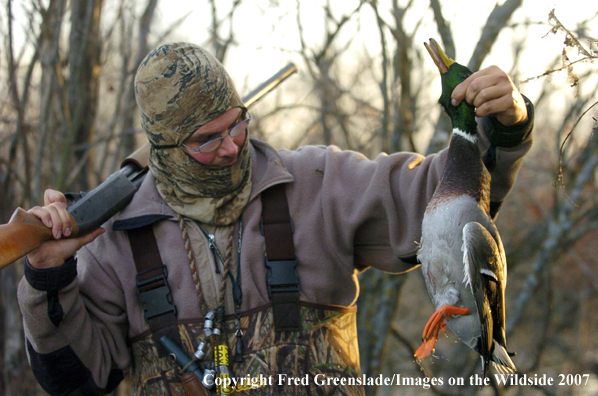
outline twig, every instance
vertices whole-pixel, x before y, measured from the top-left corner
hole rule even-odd
[[[573,66],[577,63],[591,61],[598,58],[598,56],[594,55],[585,48],[579,41],[559,20],[555,14],[555,9],[552,9],[549,14],[548,21],[556,23],[544,37],[551,33],[555,34],[562,30],[566,36],[564,44],[570,47],[577,48],[579,52],[584,58],[571,62],[568,58],[564,48],[562,53],[563,65],[560,69],[551,69],[538,76],[529,78],[522,82],[527,82],[566,69],[569,78],[573,80],[572,86],[576,86],[579,93],[578,83],[579,79],[573,72]],[[557,176],[553,186],[556,187],[560,184],[565,196],[575,207],[579,207],[567,194],[564,182],[563,165],[562,165],[564,153],[565,145],[571,136],[574,130],[581,120],[598,102],[596,102],[587,109],[580,116],[567,134],[560,147],[559,154],[559,167]]]
[[[598,57],[594,56],[591,58],[585,58],[579,59],[569,63],[565,66],[563,66],[557,69],[551,69],[539,75],[532,77],[530,77],[520,82],[523,83],[521,84],[525,83],[548,76],[548,75],[568,69],[573,65],[580,63],[586,62],[590,62],[594,59],[598,58]]]
[[[594,106],[598,105],[598,100],[582,113],[566,136],[562,143],[560,148],[559,165],[559,170],[558,175],[553,185],[556,187],[560,183],[563,190],[565,196],[575,207],[580,207],[572,201],[567,194],[565,186],[563,180],[564,176],[563,174],[562,161],[564,153],[564,148],[567,141],[571,136],[573,131],[581,120]]]
[[[555,9],[552,9],[549,14],[549,21],[555,21],[556,25],[544,37],[551,33],[556,34],[559,30],[563,30],[567,35],[565,43],[567,46],[576,47],[585,57],[590,58],[596,58],[592,54],[588,52],[572,33],[559,21],[555,14]]]

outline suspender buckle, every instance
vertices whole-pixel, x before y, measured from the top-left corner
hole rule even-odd
[[[269,297],[272,298],[272,293],[283,292],[299,292],[299,283],[300,285],[299,276],[296,267],[298,263],[297,258],[290,260],[274,260],[270,261],[266,256],[266,261],[267,275],[266,279]]]
[[[152,318],[158,316],[171,312],[176,316],[177,312],[176,306],[173,304],[173,300],[171,290],[167,282],[168,273],[166,265],[163,265],[138,273],[136,277],[136,284],[142,306],[145,312],[145,316],[148,321]]]

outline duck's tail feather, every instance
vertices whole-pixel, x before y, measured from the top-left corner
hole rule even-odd
[[[511,354],[501,345],[495,340],[493,340],[494,347],[492,354],[493,365],[498,372],[502,374],[512,374],[518,370],[510,358]]]

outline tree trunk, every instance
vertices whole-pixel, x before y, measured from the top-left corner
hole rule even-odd
[[[51,164],[50,159],[55,157],[53,145],[49,143],[54,141],[60,123],[64,123],[66,121],[57,119],[57,114],[61,114],[57,109],[62,101],[60,97],[59,80],[58,75],[61,61],[59,49],[61,29],[64,17],[66,0],[55,0],[50,3],[42,21],[41,30],[38,42],[39,54],[39,60],[41,67],[40,96],[39,107],[39,129],[35,153],[33,170],[32,203],[37,204],[42,204],[43,179],[48,175],[47,165]]]
[[[148,44],[148,38],[153,18],[154,12],[159,0],[148,0],[147,4],[139,24],[139,35],[137,55],[134,59],[134,63],[129,77],[126,81],[127,86],[123,100],[123,109],[124,107],[122,128],[123,138],[124,156],[128,156],[137,148],[136,145],[135,135],[129,132],[134,130],[136,105],[134,90],[134,76],[138,66],[149,51]]]
[[[386,363],[388,352],[388,346],[391,324],[399,304],[400,293],[407,275],[395,275],[384,273],[375,269],[370,269],[359,276],[360,286],[360,296],[357,303],[359,308],[357,317],[359,348],[360,352],[361,371],[369,376],[376,376],[383,372]],[[368,396],[377,395],[377,386],[368,386],[364,388]]]
[[[60,174],[57,188],[62,189],[68,186],[69,171],[72,167],[71,158],[73,154],[76,161],[74,170],[78,172],[77,186],[84,190],[89,190],[89,151],[86,147],[94,134],[94,123],[98,105],[98,77],[100,69],[101,38],[99,28],[103,0],[73,0],[71,4],[71,30],[69,40],[69,52],[68,56],[69,70],[69,77],[67,85],[67,99],[70,123],[67,136],[63,136],[63,154]]]

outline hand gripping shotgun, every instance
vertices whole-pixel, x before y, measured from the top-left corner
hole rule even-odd
[[[99,227],[127,205],[136,193],[148,170],[150,144],[146,143],[123,161],[120,170],[112,174],[102,183],[94,189],[85,193],[75,194],[67,193],[65,195],[69,204],[68,211],[71,216],[71,225],[72,232],[69,238],[80,236],[91,232]],[[35,249],[45,241],[53,238],[51,229],[45,226],[37,216],[29,214],[22,208],[17,208],[8,223],[0,226],[0,269],[19,259]],[[246,107],[249,107],[298,70],[293,63],[289,63],[274,75],[251,92],[242,99]]]

